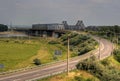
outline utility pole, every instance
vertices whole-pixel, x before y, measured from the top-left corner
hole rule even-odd
[[[68,37],[68,46],[67,57],[67,75],[69,75],[69,35]]]
[[[13,32],[12,22],[10,22],[10,31]]]
[[[118,43],[119,39],[117,38],[119,38],[119,34],[117,32],[116,34],[116,40],[117,46],[116,44],[116,49],[118,49]]]
[[[113,37],[111,33],[110,38],[110,39],[112,43],[112,50],[114,49],[113,38],[111,37]],[[111,53],[111,55],[113,55],[113,50]]]
[[[100,47],[101,49],[100,42],[100,36],[99,39],[99,53],[98,57],[99,61],[101,57]]]
[[[114,28],[114,39],[115,45],[115,49],[117,49],[117,34]]]
[[[30,43],[30,36],[31,32],[29,30],[28,34],[28,38]]]

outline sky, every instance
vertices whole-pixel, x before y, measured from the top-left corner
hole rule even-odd
[[[67,20],[68,24],[76,24],[77,20],[83,20],[83,21],[86,26],[93,25],[120,25],[120,0],[0,0],[0,24],[5,24],[9,25],[11,23],[14,25],[30,25],[38,23],[40,24],[41,23],[60,23],[65,20],[66,22]]]

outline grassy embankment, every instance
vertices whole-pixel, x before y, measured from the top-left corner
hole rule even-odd
[[[120,79],[120,52],[119,48],[120,50],[120,44],[118,48],[118,49],[113,52],[113,56],[111,56],[99,62],[94,60],[95,59],[91,60],[83,61],[78,68],[79,69],[71,72],[70,73],[69,77],[68,75],[67,77],[66,73],[64,73],[50,77],[39,80],[37,81],[57,81],[55,80],[62,81],[119,81]]]
[[[43,64],[60,60],[66,59],[67,49],[67,44],[66,46],[67,40],[67,35],[63,35],[62,37],[58,39],[48,38],[31,38],[31,40],[28,40],[28,38],[18,38],[20,39],[12,38],[1,38],[0,41],[0,64],[4,64],[5,67],[4,68],[0,68],[0,72],[5,71],[16,69],[17,69],[30,66],[35,66],[35,64],[33,62],[34,59],[36,58],[40,59],[41,63]],[[90,50],[95,49],[97,44],[94,40],[89,37],[85,35],[73,34],[71,34],[70,41],[70,56],[73,57],[83,54],[90,51]],[[55,56],[54,54],[54,50],[60,50],[62,51],[62,55],[59,55]],[[91,47],[87,46],[90,45],[91,45]],[[83,52],[80,52],[81,51]]]
[[[99,62],[90,62],[90,60],[84,62],[84,66],[80,65],[82,66],[77,69],[79,70],[74,70],[70,72],[68,76],[67,77],[66,73],[64,73],[56,75],[50,77],[44,78],[40,80],[36,80],[39,81],[57,81],[55,80],[60,81],[119,81],[120,73],[119,75],[120,71],[120,62],[119,62],[116,60],[115,59],[113,56],[111,56]]]
[[[70,72],[68,76],[67,77],[66,73],[64,73],[52,76],[46,78],[40,79],[42,80],[36,80],[38,81],[101,81],[99,79],[95,77],[91,74],[85,71],[81,70],[74,70]],[[78,80],[78,79],[79,79],[80,80]]]
[[[120,81],[120,49],[119,51],[120,47],[117,49],[115,49],[112,56],[109,57],[99,62],[97,60],[93,59],[91,60],[89,59],[79,63],[77,66],[77,67],[79,70],[83,70],[88,72],[95,76],[96,77],[100,79],[100,81]]]
[[[0,69],[0,71],[5,71],[13,69],[16,69],[29,66],[33,66],[34,65],[33,60],[33,59],[37,58],[41,60],[42,64],[54,61],[53,58],[54,49],[62,49],[63,53],[61,58],[59,59],[64,59],[66,55],[65,56],[66,52],[66,48],[63,46],[59,44],[60,45],[54,45],[48,44],[49,40],[47,39],[40,38],[42,39],[37,38],[29,40],[27,39],[15,39],[11,38],[13,39],[0,39],[0,64],[4,64],[5,67]]]

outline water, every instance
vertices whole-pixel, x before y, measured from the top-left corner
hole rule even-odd
[[[27,35],[23,34],[0,34],[0,38],[11,37],[27,37]]]

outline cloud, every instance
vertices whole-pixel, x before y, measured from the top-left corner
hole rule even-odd
[[[74,24],[79,19],[81,19],[85,21],[85,24],[90,25],[94,24],[96,25],[113,24],[119,24],[120,18],[120,4],[119,6],[120,1],[118,0],[82,0],[0,0],[0,23],[6,23],[8,24],[11,20],[13,23],[14,24],[28,24],[30,25],[34,23],[52,23],[56,22],[60,23],[62,20],[66,20],[69,21],[70,24]]]

